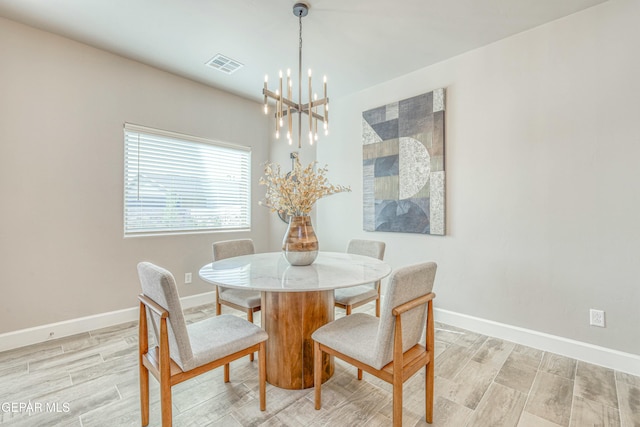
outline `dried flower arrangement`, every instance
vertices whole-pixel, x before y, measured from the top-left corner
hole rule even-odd
[[[309,214],[316,201],[323,197],[342,192],[351,192],[350,187],[331,185],[325,175],[328,170],[327,166],[315,170],[316,161],[303,168],[297,156],[293,165],[293,169],[290,173],[282,174],[280,166],[276,163],[265,163],[265,176],[259,179],[259,184],[267,187],[264,201],[259,204],[270,208],[274,212],[279,212],[291,216],[305,216]]]

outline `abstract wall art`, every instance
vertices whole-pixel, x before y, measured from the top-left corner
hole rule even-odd
[[[362,124],[363,152],[363,222],[365,231],[382,231],[445,235],[445,144],[444,135],[445,90],[441,88],[430,92],[363,112]]]

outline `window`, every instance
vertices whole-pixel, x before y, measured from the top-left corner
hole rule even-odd
[[[146,128],[125,123],[124,132],[125,153],[124,202],[124,236],[223,230],[240,230],[250,228],[250,175],[251,153],[249,147],[220,143],[200,138]]]

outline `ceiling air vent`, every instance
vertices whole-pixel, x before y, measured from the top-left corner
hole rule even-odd
[[[244,65],[237,61],[220,54],[217,54],[211,59],[206,63],[206,65],[218,70],[227,74],[232,74]]]

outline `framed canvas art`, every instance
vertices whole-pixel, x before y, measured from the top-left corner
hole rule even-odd
[[[363,156],[363,217],[364,230],[445,235],[445,166],[444,157],[445,149],[444,130],[445,90],[441,88],[430,92],[363,112],[362,122]]]

